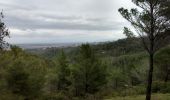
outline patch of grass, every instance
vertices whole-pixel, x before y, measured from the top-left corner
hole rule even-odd
[[[132,96],[120,97],[116,97],[109,99],[104,99],[107,100],[145,100],[145,95],[139,95],[137,96]],[[170,100],[170,94],[153,94],[152,96],[152,100]]]

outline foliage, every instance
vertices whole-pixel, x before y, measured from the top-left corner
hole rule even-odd
[[[23,98],[32,99],[41,96],[43,84],[44,84],[44,79],[46,71],[45,62],[41,59],[35,56],[29,54],[29,55],[20,49],[16,47],[15,47],[11,49],[13,50],[11,51],[4,51],[4,52],[0,58],[1,59],[2,59],[0,63],[1,63],[1,75],[3,76],[0,80],[4,83],[0,85],[0,87],[2,90],[2,94],[5,92],[9,92],[13,94],[11,95],[22,96]]]
[[[103,84],[104,85],[106,81],[106,67],[102,65],[95,55],[93,50],[91,48],[89,44],[85,44],[80,47],[80,53],[75,64],[73,66],[71,70],[72,70],[72,82],[73,90],[76,96],[86,96],[88,94],[94,94],[98,91],[99,91]]]
[[[138,96],[134,95],[136,96],[132,96],[120,97],[115,97],[111,99],[104,99],[107,100],[144,100],[145,96],[143,95],[136,95]],[[169,100],[170,99],[170,95],[168,94],[153,94],[152,96],[152,100]]]
[[[170,70],[170,47],[169,46],[162,49],[158,52],[157,53],[155,57],[155,64],[157,65],[156,69],[157,68],[156,72],[155,72],[157,77],[162,80],[166,82],[169,80]]]
[[[8,44],[5,40],[6,37],[9,37],[9,30],[7,29],[5,24],[2,19],[4,18],[3,12],[1,12],[0,15],[0,50],[2,50],[7,47]]]
[[[131,23],[131,24],[135,29],[142,41],[144,47],[147,52],[148,52],[149,56],[149,65],[147,89],[146,96],[146,100],[150,100],[151,98],[151,91],[153,74],[154,58],[155,52],[159,50],[160,48],[160,44],[167,38],[169,34],[165,31],[169,30],[169,23],[170,19],[164,15],[160,14],[160,13],[168,8],[168,6],[162,6],[162,3],[169,3],[169,0],[132,0],[133,3],[141,9],[139,11],[137,8],[133,8],[129,11],[128,9],[124,9],[123,7],[119,9],[120,14],[128,21]]]
[[[67,59],[65,53],[64,55],[64,51],[61,51],[61,54],[58,60],[58,89],[61,90],[67,90],[68,87],[70,83],[69,79],[68,79],[70,75],[70,71]]]
[[[70,58],[68,54],[61,50],[58,55],[52,59],[43,58],[24,51],[16,46],[11,46],[11,51],[4,51],[0,57],[0,99],[5,100],[22,100],[26,99],[31,100],[68,100],[99,100],[106,96],[120,96],[135,95],[144,94],[145,90],[146,74],[148,62],[147,59],[148,55],[143,51],[139,53],[133,52],[133,54],[129,53],[125,55],[120,54],[119,56],[115,56],[99,55],[99,51],[104,48],[99,49],[98,46],[94,45],[85,44],[76,49],[77,53],[73,57],[74,59]],[[156,73],[160,76],[157,72],[164,72],[165,70],[159,70],[162,61],[169,61],[169,47],[167,47],[158,51],[155,57],[155,63],[157,64]],[[157,76],[154,80],[152,92],[169,93],[169,81],[166,86],[164,82],[158,82],[159,78]],[[128,42],[122,42],[122,46]],[[118,44],[120,48],[120,40]],[[99,50],[95,50],[96,47]]]
[[[124,31],[123,34],[125,34],[127,38],[131,38],[135,37],[133,32],[131,31],[129,31],[131,30],[126,27],[124,27]]]

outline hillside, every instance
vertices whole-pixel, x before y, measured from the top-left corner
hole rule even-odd
[[[101,56],[112,56],[114,57],[124,55],[138,53],[144,51],[143,47],[142,47],[139,39],[137,38],[133,38],[135,39],[121,39],[116,41],[110,42],[105,42],[93,44],[91,44],[92,47],[97,54]],[[31,52],[31,53],[40,55],[44,57],[51,58],[56,57],[59,53],[60,50],[63,49],[67,55],[76,55],[78,50],[79,46],[75,47],[71,47],[67,46],[69,47],[62,47],[64,48],[58,47],[54,47],[48,48],[48,47],[45,49],[41,48],[37,49],[28,49],[25,51]]]
[[[0,99],[5,100],[23,100],[26,98],[30,98],[30,100],[34,100],[35,97],[38,100],[102,100],[105,98],[121,99],[126,96],[127,100],[132,98],[136,95],[144,95],[146,90],[145,91],[147,77],[148,65],[148,56],[140,44],[140,40],[136,38],[134,39],[121,39],[117,41],[111,42],[102,43],[94,44],[84,44],[80,46],[74,47],[55,48],[39,49],[31,49],[23,50],[16,46],[12,46],[10,51],[3,51],[0,55],[0,63],[1,67],[0,74],[0,82]],[[170,47],[166,46],[158,51],[155,56],[155,62],[152,93],[170,93],[170,81],[169,72],[170,56]],[[136,96],[139,100],[145,96]],[[162,94],[157,94],[162,97]],[[168,97],[169,99],[168,95],[164,95]]]

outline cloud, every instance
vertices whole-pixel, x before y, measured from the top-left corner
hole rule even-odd
[[[18,16],[20,17],[14,16],[8,16],[7,20],[5,21],[10,22],[9,25],[10,26],[13,28],[18,28],[23,30],[26,29],[34,30],[39,29],[55,29],[72,30],[89,30],[94,31],[99,30],[97,31],[112,30],[120,30],[121,28],[121,24],[125,24],[121,22],[115,22],[111,20],[110,21],[110,22],[104,19],[98,19],[100,18],[92,19],[88,18],[88,19],[81,18],[76,16],[74,17],[60,17],[56,16],[56,18],[47,17],[41,16],[27,16],[27,19],[26,16]]]
[[[60,0],[3,0],[5,1],[0,0],[0,9],[4,9],[5,17],[5,22],[10,29],[12,38],[9,40],[15,43],[16,42],[31,42],[38,42],[30,37],[38,38],[42,39],[47,38],[45,42],[51,42],[52,37],[60,37],[59,41],[55,42],[66,41],[70,41],[75,40],[83,42],[88,41],[91,37],[91,40],[98,41],[108,40],[122,38],[121,29],[122,31],[123,26],[130,26],[120,15],[117,10],[123,6],[129,8],[135,6],[129,2],[132,0],[119,0],[119,2],[116,0]],[[21,39],[23,41],[17,41]]]
[[[80,42],[94,42],[111,41],[117,39],[123,38],[125,36],[123,35],[122,35],[120,31],[113,31],[113,33],[109,31],[92,31],[94,32],[89,31],[85,31],[79,30],[75,31],[65,30],[46,30],[42,29],[44,30],[38,30],[34,31],[34,33],[30,30],[20,31],[22,30],[13,30],[13,32],[17,32],[17,34],[11,36],[11,39],[9,39],[9,42],[13,43],[57,43]],[[34,34],[35,33],[37,34]],[[35,42],[32,42],[33,41]]]

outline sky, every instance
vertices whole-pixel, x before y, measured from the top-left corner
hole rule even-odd
[[[21,43],[64,43],[87,42],[95,42],[112,41],[117,39],[124,38],[123,31],[124,26],[131,26],[126,20],[122,18],[118,11],[119,7],[130,8],[134,7],[130,0],[0,0],[0,9],[2,9],[5,17],[3,20],[6,24],[10,31],[10,37],[7,41],[14,44]]]

